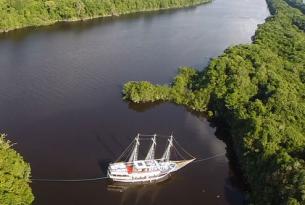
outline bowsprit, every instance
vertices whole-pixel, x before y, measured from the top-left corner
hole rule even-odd
[[[151,135],[151,145],[146,155],[145,159],[138,159],[141,136],[150,136],[150,135],[142,135],[138,134],[132,142],[126,149],[116,162],[110,164],[108,168],[108,177],[114,181],[117,182],[134,184],[153,183],[160,182],[165,180],[169,178],[172,173],[180,169],[195,160],[195,158],[184,150],[177,142],[172,135],[168,137],[167,141],[167,145],[163,154],[161,158],[155,158],[155,152],[157,144],[157,135]],[[183,159],[179,160],[171,160],[171,154],[173,150]],[[184,153],[188,154],[189,159],[184,159],[182,154],[178,150],[175,144],[181,147]],[[128,160],[124,161],[120,160],[125,156]]]

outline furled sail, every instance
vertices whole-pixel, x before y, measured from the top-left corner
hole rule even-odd
[[[161,159],[163,161],[169,161],[171,152],[171,148],[173,145],[173,137],[171,134],[170,139],[168,139],[169,142],[167,147]]]
[[[128,161],[128,162],[132,162],[137,160],[138,158],[138,152],[140,143],[139,140],[139,134],[138,134],[135,139],[135,145],[133,149],[132,153]]]
[[[173,136],[167,137],[167,144],[165,148],[164,152],[161,158],[155,159],[156,149],[157,144],[156,141],[157,135],[144,135],[138,134],[128,147],[125,150],[119,158],[120,160],[123,156],[125,161],[118,161],[114,163],[110,163],[107,173],[108,177],[116,182],[131,183],[147,183],[160,182],[165,180],[169,178],[172,173],[180,169],[196,159],[189,154],[181,147],[182,152],[193,158],[191,159],[185,159],[183,155],[179,151],[176,146],[180,146]],[[149,140],[150,144],[149,149],[146,155],[145,159],[138,159],[140,148],[140,140]],[[172,152],[180,156],[183,160],[175,160],[170,159]],[[140,136],[147,137],[151,138],[140,138]],[[125,160],[128,159],[128,162]]]
[[[155,159],[155,155],[156,143],[156,133],[152,139],[151,137],[152,141],[152,144],[145,158],[145,160],[151,160]]]

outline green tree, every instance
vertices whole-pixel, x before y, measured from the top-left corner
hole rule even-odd
[[[29,180],[30,174],[30,167],[16,151],[12,149],[12,143],[5,139],[5,135],[0,133],[0,205],[22,205],[31,204],[34,198],[29,186],[30,178]]]

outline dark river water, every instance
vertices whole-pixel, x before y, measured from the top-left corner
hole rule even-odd
[[[59,24],[35,29],[25,29],[0,35],[0,132],[7,133],[10,140],[18,143],[15,147],[31,165],[33,178],[86,178],[104,176],[107,163],[117,158],[138,132],[168,134],[174,132],[176,138],[184,148],[198,158],[203,158],[224,152],[226,148],[225,144],[215,136],[215,130],[204,117],[191,113],[183,107],[167,103],[150,105],[135,105],[129,104],[121,99],[121,91],[123,83],[132,80],[147,80],[157,83],[169,83],[179,67],[185,65],[203,68],[211,58],[219,55],[229,46],[241,43],[249,43],[257,27],[269,14],[264,0],[216,0],[212,3],[193,8],[131,15],[121,17],[100,19],[84,22]],[[224,156],[198,163],[194,163],[177,172],[169,181],[153,185],[130,188],[121,193],[108,190],[109,181],[64,183],[54,182],[35,182],[31,184],[35,197],[35,205],[98,205],[103,204],[112,205],[151,204],[166,205],[171,204],[180,205],[193,204],[242,204],[243,196],[237,178],[230,168],[228,159]]]

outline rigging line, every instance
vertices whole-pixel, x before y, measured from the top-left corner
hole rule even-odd
[[[152,137],[156,136],[158,138],[166,138],[170,137],[170,135],[166,135],[154,134],[143,134],[139,133],[139,136],[142,137]]]
[[[127,153],[131,150],[131,146],[127,147],[124,151],[115,161],[116,162],[120,161],[121,160],[125,157],[126,153]]]
[[[88,178],[72,179],[55,179],[39,178],[34,178],[30,179],[31,181],[46,182],[79,182],[94,181],[98,181],[103,180],[108,178],[110,177],[97,177],[95,178]]]
[[[116,161],[117,161],[123,157],[123,155],[125,155],[129,150],[131,146],[132,144],[133,146],[134,140],[132,140],[132,141],[124,151],[117,159]]]
[[[210,157],[196,160],[191,163],[195,163],[204,161],[216,158],[217,157],[223,156],[227,153],[226,152],[222,152],[224,153],[217,154]]]
[[[122,153],[119,158],[114,162],[117,162],[124,160],[122,159],[127,159],[128,157],[131,153],[135,146],[135,145],[131,146],[130,146],[128,150],[125,151],[127,152]]]
[[[98,181],[103,180],[109,178],[109,177],[106,176],[106,177],[87,178],[73,179],[57,179],[39,178],[32,178],[31,181],[44,182],[83,182],[94,181]],[[223,156],[227,153],[226,152],[222,152],[224,153],[217,154],[210,157],[199,159],[192,162],[193,163],[195,163],[205,161],[216,158],[217,157]],[[176,149],[177,153],[179,153],[177,149],[175,147],[175,151]]]
[[[156,135],[157,134],[140,134],[139,132],[139,136],[148,137],[152,137]]]
[[[182,155],[177,149],[174,145],[173,147],[179,156],[184,160],[186,159],[182,156]]]
[[[183,151],[188,155],[193,158],[196,158],[188,152],[179,144],[175,138],[173,138],[176,143],[182,150]]]
[[[158,134],[157,137],[160,138],[168,138],[172,135],[166,135]]]

